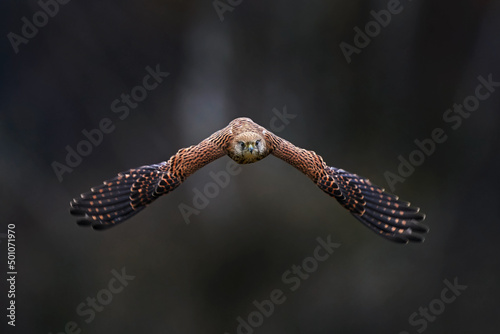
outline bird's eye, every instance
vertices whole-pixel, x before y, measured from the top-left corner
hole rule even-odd
[[[260,144],[261,140],[257,140],[256,142],[256,146],[258,146]]]
[[[242,142],[239,143],[242,150],[243,149],[245,148],[245,144]]]

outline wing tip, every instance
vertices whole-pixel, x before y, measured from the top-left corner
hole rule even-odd
[[[79,219],[76,221],[77,225],[82,226],[89,226],[92,224],[92,220],[90,220],[90,219],[86,217],[84,218]]]
[[[422,234],[416,233],[411,229],[408,229],[407,232],[409,233],[405,233],[409,241],[415,242],[418,243],[422,243],[425,241],[425,237]]]
[[[93,230],[98,231],[104,231],[116,225],[114,224],[105,224],[99,221],[95,221],[97,222],[93,222],[92,225]]]
[[[93,230],[97,231],[101,231],[106,230],[114,226],[116,224],[107,224],[103,222],[98,220],[94,220],[90,217],[89,216],[85,216],[85,217],[78,219],[76,222],[78,226],[87,227],[92,227]]]

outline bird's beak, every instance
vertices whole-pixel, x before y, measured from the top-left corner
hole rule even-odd
[[[252,144],[248,144],[247,148],[250,153],[252,153],[254,149],[254,145]]]

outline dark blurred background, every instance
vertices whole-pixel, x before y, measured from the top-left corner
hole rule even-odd
[[[240,329],[240,333],[493,333],[498,329],[499,297],[498,216],[499,124],[500,87],[490,86],[490,93],[467,118],[445,113],[456,104],[474,101],[479,76],[500,82],[500,4],[496,1],[400,1],[327,1],[219,2],[205,1],[73,1],[48,8],[54,17],[40,14],[40,3],[33,1],[1,1],[2,30],[0,96],[1,268],[2,332],[37,333],[237,333],[238,317],[245,319],[257,309],[251,302],[269,299],[273,289],[283,290],[286,300],[256,328]],[[68,210],[70,199],[124,170],[169,159],[179,148],[195,144],[240,115],[248,117],[301,147],[317,151],[328,164],[357,173],[388,189],[387,172],[398,174],[399,156],[406,159],[418,148],[413,141],[428,139],[435,128],[442,128],[447,137],[404,181],[395,183],[394,193],[422,208],[431,229],[424,244],[397,245],[377,236],[362,225],[298,171],[274,157],[246,166],[197,214],[190,215],[188,225],[178,207],[182,204],[193,206],[194,193],[213,181],[210,173],[226,170],[227,156],[198,171],[179,188],[127,222],[103,233],[77,226]],[[328,238],[341,246],[292,292],[282,279],[282,274],[312,255],[319,237]],[[71,172],[65,171],[59,180],[54,170],[54,161],[66,165],[67,145],[74,150],[85,137],[82,131],[96,129],[106,117],[114,127]],[[7,326],[6,243],[7,224],[16,225],[16,327]],[[110,104],[133,90],[138,94],[148,67],[170,73],[135,106],[115,114]],[[355,45],[355,27],[362,29],[388,6],[395,11],[386,27],[372,24],[369,44],[346,57],[339,45]],[[468,287],[450,304],[440,302],[446,279]],[[133,277],[119,293],[109,294],[114,270]],[[97,297],[108,304],[91,319],[87,298]],[[35,36],[23,40],[23,25],[34,20],[40,25]],[[281,123],[275,118],[286,109],[292,117]],[[418,313],[431,305],[428,318]]]

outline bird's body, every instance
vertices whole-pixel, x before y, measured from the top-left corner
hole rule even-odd
[[[327,166],[321,157],[314,152],[299,148],[262,127],[248,118],[237,118],[229,123],[226,127],[216,132],[198,144],[181,149],[166,162],[141,167],[123,172],[117,176],[71,202],[71,213],[78,216],[84,216],[78,222],[83,225],[91,225],[97,229],[108,228],[131,217],[143,209],[155,199],[175,189],[189,176],[205,165],[225,155],[240,164],[255,163],[271,154],[290,164],[308,176],[321,190],[334,197],[360,221],[377,233],[391,240],[404,243],[411,241],[424,241],[423,236],[418,233],[427,233],[427,227],[420,223],[426,216],[418,213],[419,209],[410,207],[408,202],[399,201],[398,197],[387,193],[381,188],[371,184],[369,180],[336,168]]]

